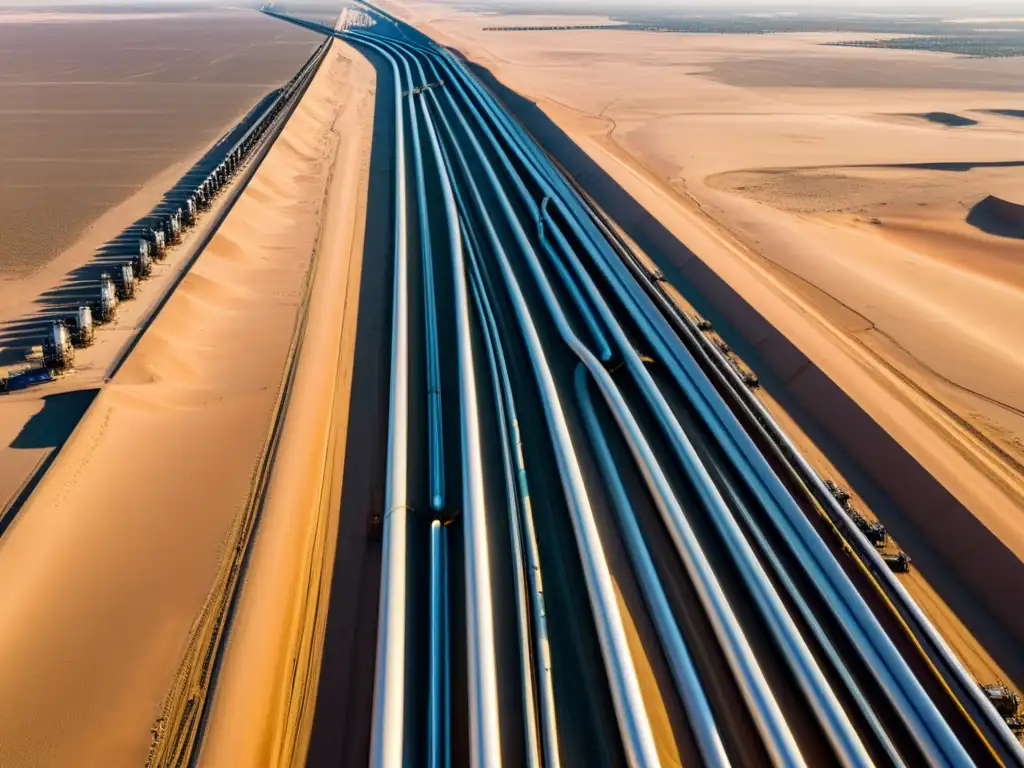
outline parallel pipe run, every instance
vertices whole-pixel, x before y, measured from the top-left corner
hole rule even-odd
[[[827,488],[818,473],[814,470],[760,401],[746,387],[733,367],[724,360],[721,353],[677,306],[652,284],[649,288],[664,313],[680,327],[680,333],[685,333],[695,340],[708,359],[720,372],[737,398],[752,414],[768,436],[778,447],[783,460],[790,464],[802,482],[806,484],[831,521],[846,539],[873,577],[882,583],[886,594],[898,608],[901,616],[911,625],[914,635],[922,644],[930,647],[937,661],[945,666],[963,696],[976,706],[1007,757],[1024,767],[1024,748],[936,629],[885,563],[874,546],[855,525]]]
[[[423,283],[426,354],[429,478],[431,508],[436,511],[443,509],[445,501],[444,444],[443,435],[442,402],[436,302],[430,218],[427,200],[424,162],[412,75],[408,58],[399,54],[409,84],[408,99],[416,183],[419,235]],[[414,60],[422,83],[425,79],[420,63]]]
[[[653,619],[676,685],[689,718],[689,722],[705,765],[722,768],[731,765],[698,673],[671,609],[620,476],[618,469],[598,420],[589,392],[586,366],[580,364],[576,370],[575,387],[588,435],[597,455],[598,464],[612,499],[612,507],[629,556],[643,589],[643,595]]]
[[[487,295],[486,285],[479,261],[477,239],[469,224],[469,209],[456,186],[456,200],[462,223],[475,300],[488,351],[492,377],[496,391],[496,401],[504,435],[503,450],[510,449],[512,453],[514,480],[509,487],[514,496],[510,510],[514,562],[524,564],[529,589],[530,621],[520,619],[522,663],[535,665],[536,686],[527,680],[528,670],[523,670],[524,706],[527,728],[527,757],[548,768],[558,768],[560,764],[559,744],[547,626],[538,548],[514,397],[498,329]],[[543,762],[534,756],[531,719],[536,721],[539,711],[540,733],[539,739]],[[442,154],[450,177],[455,177],[450,158],[442,145]],[[529,653],[531,637],[533,653]]]
[[[460,413],[463,475],[463,509],[467,626],[471,765],[486,768],[501,765],[501,755],[491,578],[477,396],[477,388],[464,257],[452,185],[442,161],[440,147],[432,116],[426,100],[419,99],[440,177],[448,226],[454,283],[456,334],[459,370]]]
[[[606,337],[599,322],[595,317],[591,307],[581,294],[575,281],[566,268],[564,262],[553,249],[546,235],[545,225],[548,221],[546,212],[546,208],[550,198],[545,197],[540,207],[536,221],[538,239],[555,269],[563,285],[569,293],[577,307],[580,311],[595,346],[595,353],[602,362],[611,361],[612,353]]]
[[[385,510],[383,518],[381,579],[370,753],[370,765],[376,768],[404,768],[406,760],[404,732],[405,728],[405,658],[406,654],[408,501],[407,497],[409,374],[408,325],[408,265],[406,219],[405,155],[401,97],[402,91],[397,61],[381,46],[369,42],[392,66],[396,118],[395,213],[395,268],[393,294],[392,344]]]
[[[870,759],[854,729],[751,549],[664,398],[593,283],[584,272],[582,281],[590,300],[598,309],[637,383],[662,422],[679,459],[705,504],[713,511],[711,517],[719,532],[730,544],[730,552],[790,667],[842,762],[850,766],[870,765]],[[534,278],[565,341],[590,369],[590,354],[575,337],[535,254],[522,237],[523,251]],[[780,760],[798,753],[780,714],[770,715],[771,709],[764,710],[762,699],[752,713],[761,726],[769,749]],[[507,157],[475,107],[468,104],[507,172],[514,173]],[[626,408],[617,390],[609,381],[603,388],[612,407]],[[666,520],[678,543],[681,520],[675,516]],[[499,201],[508,206],[503,190],[498,187]],[[599,383],[604,384],[602,372],[593,371]],[[522,233],[517,221],[513,222],[513,232]],[[509,206],[508,217],[514,219]]]
[[[431,523],[430,540],[430,649],[428,727],[428,768],[447,768],[450,764],[450,726],[449,693],[450,682],[447,597],[448,593],[446,529],[436,520]]]
[[[441,119],[450,150],[457,161],[500,268],[524,339],[539,388],[566,498],[570,511],[595,620],[627,759],[634,766],[655,766],[659,764],[650,724],[645,710],[606,559],[558,393],[531,315],[502,243],[495,230],[464,155],[443,113]],[[529,244],[479,143],[464,118],[446,94],[476,154],[479,168],[483,170],[500,201],[521,246],[529,249]]]
[[[625,269],[620,260],[604,252],[611,248],[606,241],[599,247],[594,224],[583,210],[582,218],[565,214],[566,220],[581,238],[599,270],[603,272],[646,337],[659,352],[684,391],[725,449],[727,454],[768,512],[776,526],[783,525],[783,538],[800,552],[796,558],[806,565],[801,556],[809,558],[814,567],[809,575],[824,592],[826,601],[837,613],[838,621],[847,631],[925,753],[939,764],[957,764],[968,757],[966,753],[893,646],[830,554],[822,559],[821,542],[791,501],[781,502],[772,483],[781,486],[746,434],[739,427],[721,402],[717,401],[710,384],[686,357],[679,340],[673,337],[665,322],[635,281],[630,281],[620,273]],[[561,205],[566,203],[546,182],[548,176],[534,172],[534,176],[548,195]],[[559,180],[566,190],[566,199],[583,206],[563,178]],[[492,99],[478,84],[472,83],[483,103]],[[546,161],[537,148],[534,161],[541,165]],[[823,567],[829,577],[813,573]],[[474,81],[470,75],[459,72],[467,81]],[[591,231],[585,235],[580,228],[587,225]],[[437,56],[443,61],[451,57]]]
[[[552,195],[559,205],[573,207],[576,216],[566,214],[566,219],[585,244],[596,265],[603,272],[649,340],[671,350],[666,360],[674,377],[685,387],[690,378],[680,370],[686,365],[685,354],[678,339],[674,338],[655,308],[642,301],[636,293],[641,288],[634,280],[631,284],[622,274],[623,266],[613,253],[609,259],[604,251],[610,247],[601,237],[578,195],[560,175],[555,172],[550,162],[539,148],[524,134],[519,137],[519,144],[530,148],[529,155],[533,161],[535,174],[540,168],[540,176],[561,187],[562,195],[554,195],[548,187],[546,194]],[[936,723],[934,705],[924,694],[916,680],[910,678],[909,669],[897,662],[893,677],[883,685],[919,740],[930,744],[928,750],[934,754],[945,754],[954,761],[965,756],[945,722]],[[452,66],[476,90],[479,100],[499,115],[498,121],[503,123],[514,136],[524,132],[491,103],[494,99],[462,68],[461,64],[446,56]],[[886,652],[892,644],[876,624],[868,633]],[[701,414],[721,439],[721,431],[716,420],[702,410]],[[709,396],[710,383],[697,377],[696,385],[706,385],[699,394]],[[887,668],[884,663],[875,657],[873,668]],[[757,467],[763,476],[771,471],[766,465]],[[757,451],[751,444],[748,455]],[[686,391],[693,401],[693,389]],[[609,275],[608,270],[615,272],[617,267],[618,274]],[[712,407],[719,405],[711,397]],[[695,403],[700,411],[700,397]]]
[[[717,439],[733,466],[755,497],[795,559],[803,564],[807,573],[892,702],[925,753],[937,764],[956,764],[967,756],[944,720],[881,629],[832,556],[746,434],[732,416],[671,331],[663,316],[599,230],[600,222],[575,190],[557,173],[547,157],[495,103],[493,98],[451,55],[413,44],[404,44],[441,63],[467,104],[473,106],[460,84],[464,82],[507,143],[577,237],[596,267]],[[984,715],[996,721],[997,736],[1014,741],[943,641],[898,584],[889,589],[906,600],[902,606],[937,653]],[[445,93],[481,157],[480,149],[449,93]],[[518,189],[522,190],[522,180],[505,160],[506,167]],[[490,131],[480,113],[475,114],[480,126]],[[1021,748],[1014,742],[1007,751],[1017,755]],[[750,518],[744,520],[753,531],[758,523]],[[802,470],[808,469],[800,456],[793,449]],[[492,169],[485,167],[492,184],[496,184]],[[552,429],[548,401],[544,406]],[[544,208],[545,225],[552,221]],[[849,537],[861,544],[854,530]],[[519,224],[510,217],[514,233]],[[811,485],[819,492],[820,481]],[[504,154],[495,142],[499,157]]]
[[[503,467],[505,471],[506,497],[512,555],[514,588],[516,596],[516,615],[519,634],[519,654],[523,713],[526,736],[526,760],[528,768],[538,768],[542,765],[538,719],[536,686],[534,678],[534,664],[531,653],[529,599],[527,593],[526,565],[519,519],[518,501],[507,420],[506,408],[498,366],[496,347],[501,341],[488,321],[484,305],[487,300],[474,249],[467,238],[466,248],[470,269],[472,295],[479,322],[484,330],[484,339],[491,376],[495,409],[498,415]],[[468,233],[468,225],[464,217],[462,223],[463,231]]]

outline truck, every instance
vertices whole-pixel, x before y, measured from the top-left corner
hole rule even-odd
[[[53,372],[60,372],[65,371],[73,367],[74,357],[74,351],[69,330],[64,320],[57,319],[52,322],[43,343],[43,364],[46,369]]]
[[[99,296],[96,302],[92,305],[93,315],[96,322],[103,323],[112,321],[116,315],[118,300],[117,293],[112,276],[105,271],[100,278]]]
[[[76,314],[69,317],[66,321],[72,344],[76,347],[88,347],[93,343],[95,336],[95,329],[93,323],[91,306],[80,306],[77,310]]]

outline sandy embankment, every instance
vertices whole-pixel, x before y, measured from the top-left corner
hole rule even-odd
[[[241,601],[236,612],[200,762],[209,766],[304,765],[316,696],[336,540],[353,369],[366,212],[375,71],[354,49],[343,47],[353,59],[344,99],[349,106],[334,125],[341,147],[329,191],[308,318],[286,420]]]
[[[331,126],[346,106],[340,99],[353,68],[337,47],[328,57],[290,121],[221,228],[130,357],[104,390],[0,544],[0,578],[6,586],[0,612],[0,758],[2,765],[144,765],[157,721],[224,556],[226,541],[247,498],[270,425],[321,224],[325,191],[330,169]]]

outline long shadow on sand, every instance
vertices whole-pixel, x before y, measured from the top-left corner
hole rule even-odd
[[[1024,205],[1018,204],[993,196],[989,196],[973,206],[966,219],[967,223],[984,232],[1003,237],[1018,239],[1024,239]]]
[[[99,389],[87,389],[50,395],[43,398],[44,407],[28,421],[10,444],[10,448],[23,450],[40,449],[51,449],[16,495],[0,512],[0,537],[4,534],[66,442],[74,429],[98,393]]]
[[[392,287],[394,270],[394,88],[387,61],[368,49],[361,50],[377,71],[367,206],[350,402],[359,406],[351,409],[347,428],[338,531],[321,669],[307,763],[311,766],[366,765],[369,759],[375,652],[381,561],[381,543],[369,535],[372,517],[383,512],[386,476],[391,340]]]
[[[915,565],[1017,684],[1024,684],[1024,593],[1016,586],[1024,580],[1024,567],[1012,552],[841,389],[619,185],[534,103],[503,86],[487,69],[470,64],[474,72],[548,152],[662,269],[669,280],[757,373],[765,387],[853,485],[913,559]],[[1024,167],[1024,161],[920,164],[913,167],[960,172],[976,167]]]
[[[177,209],[191,195],[232,149],[237,142],[273,103],[278,91],[274,90],[263,97],[236,126],[222,136],[164,195],[161,201],[145,216],[125,228],[122,232],[99,248],[92,260],[68,273],[61,284],[40,294],[34,302],[38,309],[31,315],[10,320],[0,326],[0,365],[11,365],[23,361],[34,345],[40,344],[52,320],[72,314],[78,306],[91,302],[96,298],[101,274],[130,259],[137,253],[139,239],[143,232],[156,224],[159,216]]]

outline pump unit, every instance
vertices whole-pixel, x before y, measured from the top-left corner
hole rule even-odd
[[[131,263],[125,263],[118,266],[115,270],[113,278],[116,289],[117,297],[120,301],[125,301],[134,298],[136,286],[136,281],[133,269]]]
[[[160,260],[166,255],[166,236],[160,223],[156,227],[149,229],[146,235],[151,245],[151,255],[153,259]]]

